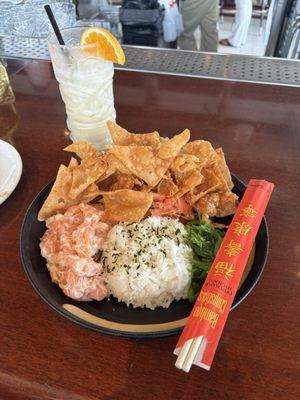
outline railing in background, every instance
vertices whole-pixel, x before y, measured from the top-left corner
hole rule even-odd
[[[115,66],[116,69],[121,69],[131,71],[137,71],[162,74],[214,79],[282,85],[300,87],[300,61],[272,58],[227,54],[207,53],[133,46],[123,46],[126,56],[126,64],[123,66]],[[40,60],[50,60],[47,45],[44,41],[40,41],[39,45],[30,38],[28,42],[24,43],[16,38],[14,38],[14,42],[8,41],[6,37],[0,41],[0,57],[6,58]]]

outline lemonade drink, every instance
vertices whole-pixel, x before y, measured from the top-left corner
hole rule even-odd
[[[90,143],[98,149],[103,150],[108,143],[111,143],[111,138],[106,123],[109,120],[115,121],[116,115],[114,106],[113,83],[114,66],[112,61],[105,60],[93,52],[94,45],[81,46],[79,45],[82,32],[87,28],[83,27],[74,27],[60,30],[66,44],[65,47],[59,44],[54,34],[48,40],[49,49],[56,79],[59,83],[60,92],[66,107],[67,119],[67,125],[70,132],[70,137],[73,142],[80,141],[86,141]]]

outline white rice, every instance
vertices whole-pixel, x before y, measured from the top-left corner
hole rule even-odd
[[[134,307],[146,307],[152,309],[159,306],[167,308],[172,301],[187,298],[187,292],[191,282],[190,263],[192,256],[192,249],[184,242],[185,229],[183,224],[178,221],[164,217],[149,217],[141,222],[127,225],[116,225],[109,232],[103,250],[104,274],[108,281],[108,294]]]

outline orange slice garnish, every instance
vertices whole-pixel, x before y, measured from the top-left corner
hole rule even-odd
[[[108,30],[98,27],[88,27],[82,34],[80,42],[80,45],[89,45],[93,44],[97,46],[93,47],[87,48],[84,50],[93,55],[101,57],[106,60],[123,65],[125,62],[125,55],[121,46],[117,39]]]

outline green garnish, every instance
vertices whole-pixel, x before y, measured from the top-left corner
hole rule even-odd
[[[202,286],[204,280],[207,274],[210,269],[225,234],[226,233],[213,227],[209,221],[201,221],[201,219],[195,219],[185,225],[187,233],[186,241],[192,248],[193,252],[192,267],[191,271],[192,273],[192,278],[191,285],[188,291],[188,297],[190,302],[194,302],[196,299]]]

